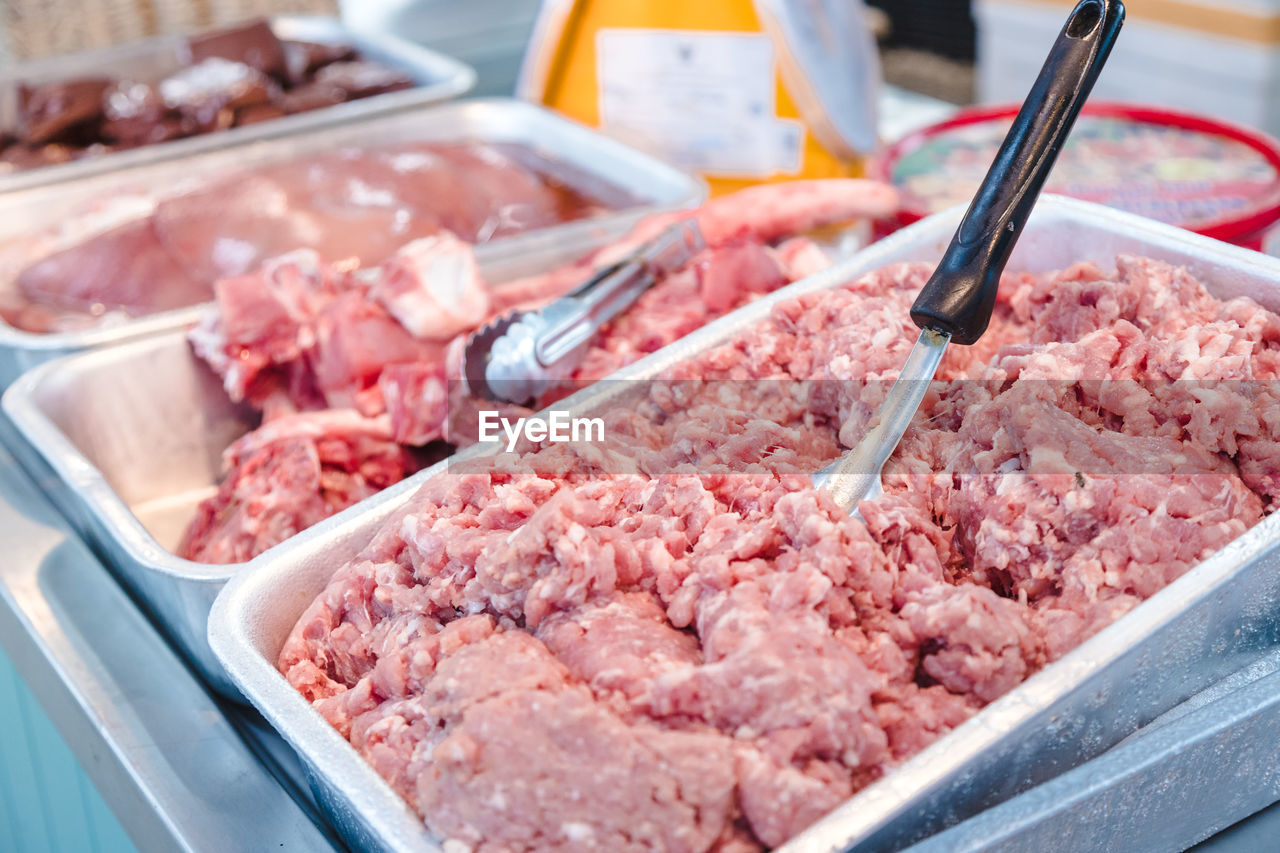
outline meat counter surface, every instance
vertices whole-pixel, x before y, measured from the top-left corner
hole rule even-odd
[[[307,786],[295,758],[250,710],[214,699],[45,499],[0,445],[0,536],[6,544],[7,558],[0,567],[0,643],[18,671],[139,850],[258,851],[265,847],[316,851],[343,850],[314,803],[302,793]],[[0,421],[0,434],[7,443],[14,440],[8,424]],[[21,761],[6,762],[16,773]]]

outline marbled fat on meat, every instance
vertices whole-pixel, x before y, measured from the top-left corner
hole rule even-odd
[[[635,406],[609,413],[605,445],[544,444],[514,461],[500,457],[433,478],[304,612],[279,655],[280,670],[398,791],[437,836],[473,850],[591,849],[739,850],[778,845],[1246,531],[1274,507],[1279,423],[1270,386],[1280,352],[1280,319],[1249,300],[1218,301],[1186,273],[1156,261],[1121,257],[1114,275],[1085,264],[1057,274],[1008,279],[989,337],[980,347],[953,350],[886,473],[886,497],[863,505],[866,523],[847,516],[807,478],[863,432],[911,345],[909,304],[929,270],[903,265],[777,305],[765,323],[674,369]],[[695,288],[692,274],[671,287]]]

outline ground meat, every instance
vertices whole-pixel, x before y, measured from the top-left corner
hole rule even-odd
[[[185,558],[207,563],[232,563],[245,561],[318,522],[405,478],[420,467],[415,456],[393,440],[386,418],[365,418],[352,410],[327,410],[284,415],[243,437],[225,451],[224,461],[231,474],[221,483],[216,494],[200,504],[178,550]]]
[[[567,666],[573,677],[589,685],[595,695],[625,715],[634,710],[641,715],[657,715],[662,691],[655,689],[655,681],[666,682],[694,669],[702,660],[696,633],[678,630],[670,624],[658,599],[648,592],[628,592],[609,599],[595,599],[578,609],[555,614],[540,625],[536,634],[556,657]]]
[[[415,808],[432,833],[471,849],[746,849],[780,845],[825,813],[1111,622],[1259,521],[1277,499],[1279,420],[1271,387],[1280,348],[1280,319],[1247,300],[1220,302],[1183,271],[1146,259],[1120,258],[1114,275],[1087,264],[1045,276],[1008,279],[988,337],[977,348],[953,349],[886,473],[886,497],[862,506],[865,523],[845,515],[808,477],[864,432],[915,337],[907,311],[928,270],[919,266],[890,267],[835,290],[784,301],[761,325],[674,369],[606,416],[604,443],[546,444],[524,453],[469,461],[430,481],[303,614],[280,655],[280,670]]]

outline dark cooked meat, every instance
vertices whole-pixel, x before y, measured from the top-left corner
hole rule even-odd
[[[88,132],[92,133],[103,114],[103,96],[112,83],[104,78],[86,78],[72,81],[31,86],[24,84],[19,85],[18,135],[32,145],[42,145],[65,135]]]
[[[258,20],[237,27],[193,35],[186,40],[191,63],[199,63],[211,58],[217,58],[245,65],[265,75],[278,78],[286,73],[284,44],[276,36],[266,20]]]
[[[188,37],[178,51],[179,67],[163,79],[125,80],[91,77],[18,83],[17,123],[12,138],[0,139],[0,171],[35,168],[78,158],[98,156],[119,147],[130,148],[266,120],[413,86],[415,81],[404,72],[361,57],[351,45],[280,40],[265,19]]]
[[[886,497],[863,505],[866,523],[845,515],[808,477],[863,433],[915,337],[907,309],[929,269],[903,265],[779,304],[766,321],[641,388],[640,401],[607,412],[604,444],[542,443],[522,453],[468,461],[429,481],[303,613],[279,654],[279,670],[413,807],[434,835],[476,849],[748,849],[779,844],[1258,523],[1276,500],[1278,420],[1269,388],[1280,353],[1280,318],[1247,299],[1222,303],[1184,272],[1157,261],[1121,257],[1113,275],[1090,265],[1044,276],[1010,277],[988,340],[979,348],[953,350],[886,472]]]

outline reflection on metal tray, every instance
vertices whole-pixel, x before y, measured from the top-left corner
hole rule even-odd
[[[335,17],[286,14],[268,19],[272,30],[281,39],[353,45],[364,57],[408,74],[417,84],[412,88],[369,97],[256,124],[35,169],[0,174],[0,192],[74,179],[266,138],[312,130],[381,113],[448,100],[464,94],[475,85],[475,71],[460,61],[390,35],[348,29]],[[157,80],[179,69],[185,37],[173,33],[102,49],[29,61],[0,72],[0,132],[12,130],[17,125],[17,83],[46,83],[81,77],[131,78],[146,81]]]
[[[23,435],[12,442],[22,464],[43,481],[56,504],[90,542],[213,685],[229,695],[237,695],[207,646],[206,618],[218,590],[246,564],[212,565],[183,560],[172,553],[200,501],[214,493],[221,476],[221,452],[257,422],[255,413],[230,401],[217,377],[191,353],[183,330],[176,330],[47,363],[20,378],[4,396],[4,407]],[[498,245],[478,247],[476,254],[487,281],[500,283],[577,259],[585,241],[548,239],[515,250]]]
[[[0,243],[18,247],[18,251],[0,252],[0,293],[13,290],[18,272],[32,261],[103,230],[149,213],[153,200],[202,185],[213,177],[302,155],[367,143],[372,139],[388,144],[412,141],[513,143],[531,149],[554,175],[607,192],[609,188],[635,200],[635,205],[596,217],[540,229],[494,241],[486,247],[488,258],[515,260],[529,255],[580,254],[626,231],[635,220],[650,212],[694,205],[705,196],[705,184],[632,149],[541,108],[508,99],[490,99],[409,110],[360,122],[261,141],[251,145],[163,162],[68,183],[0,195]],[[0,321],[0,389],[31,367],[55,356],[190,325],[199,315],[200,307],[192,306],[84,331],[38,334],[18,330]],[[89,223],[94,222],[47,240],[39,236],[68,221]]]
[[[247,709],[214,700],[18,468],[11,456],[0,448],[0,540],[6,544],[5,560],[0,561],[0,643],[139,850],[242,851],[279,850],[323,851],[342,849],[305,793],[306,783],[278,747],[283,746]]]
[[[912,847],[910,853],[977,853],[981,851],[1030,851],[1057,853],[1109,849],[1121,838],[1129,853],[1156,853],[1187,848],[1280,799],[1280,783],[1274,769],[1280,765],[1280,653],[1273,651],[1175,708],[1098,758]],[[1235,846],[1227,835],[1217,840],[1224,850]]]
[[[1102,752],[1152,719],[1280,641],[1280,516],[1271,516],[1068,655],[1044,669],[881,780],[876,781],[786,846],[795,851],[886,850],[899,848],[1055,776]],[[279,650],[300,613],[320,592],[338,567],[360,550],[427,478],[447,475],[444,462],[305,532],[237,575],[218,598],[209,619],[211,646],[233,682],[297,750],[312,773],[321,801],[341,806],[339,829],[352,846],[406,851],[439,850],[407,806],[274,668]],[[1109,266],[1117,253],[1138,253],[1184,265],[1219,297],[1250,295],[1272,308],[1280,307],[1280,263],[1172,228],[1092,205],[1047,196],[1039,203],[1009,265],[1010,272],[1060,269],[1085,259]],[[762,319],[779,300],[838,286],[859,274],[899,261],[937,261],[964,211],[957,209],[932,217],[875,245],[849,261],[753,303],[612,377],[616,379],[646,379],[723,341]],[[630,384],[613,381],[588,388],[555,406],[577,416],[600,411]],[[488,444],[465,454],[493,452]]]

